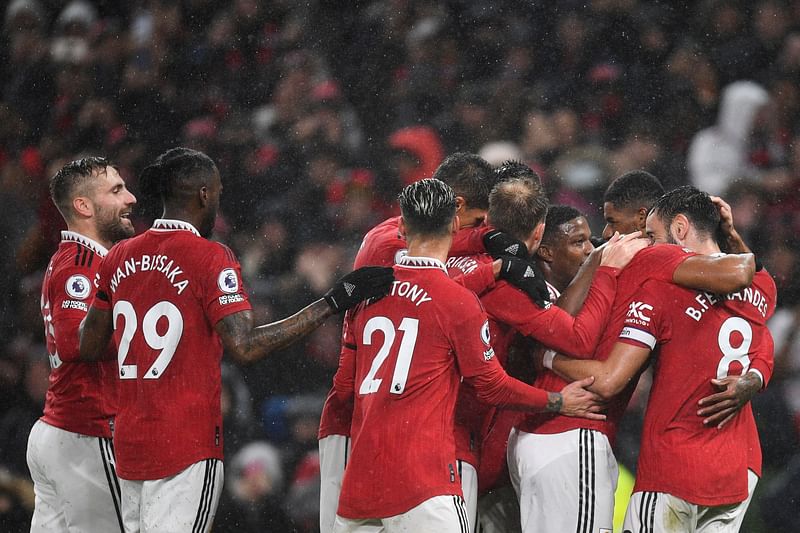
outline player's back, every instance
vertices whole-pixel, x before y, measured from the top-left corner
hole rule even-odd
[[[78,353],[78,326],[88,310],[95,289],[94,278],[106,250],[97,243],[73,232],[62,232],[62,241],[48,266],[42,285],[41,307],[45,328],[45,335],[51,368],[45,402],[43,420],[53,426],[84,435],[103,437],[111,437],[110,421],[116,410],[116,364],[114,360],[104,360],[93,363],[76,361]]]
[[[474,357],[479,350],[489,359],[494,356],[489,343],[488,325],[475,295],[448,278],[443,264],[433,259],[405,257],[395,268],[395,281],[389,294],[377,302],[359,309],[348,322],[345,343],[351,342],[355,360],[353,378],[355,401],[352,430],[352,455],[345,474],[339,514],[351,518],[392,516],[406,511],[430,497],[449,494],[461,495],[460,480],[456,469],[453,419],[460,374],[474,375],[476,366],[485,360],[478,354],[467,364],[457,365],[455,357],[468,350]],[[339,373],[346,372],[344,361]]]
[[[762,346],[771,347],[771,337],[764,323],[774,310],[775,286],[770,276],[763,271],[755,276],[752,286],[731,295],[721,296],[680,288],[674,284],[656,281],[646,283],[636,298],[621,337],[635,338],[641,342],[657,342],[655,370],[643,432],[636,490],[667,492],[700,505],[720,505],[743,501],[747,496],[747,471],[751,461],[751,446],[759,446],[752,413],[747,408],[721,429],[706,427],[697,412],[699,400],[716,392],[709,380],[747,372],[754,360],[762,356],[758,353]]]
[[[238,263],[226,247],[200,237],[191,225],[176,223],[166,225],[158,222],[152,229],[115,247],[101,269],[100,286],[110,299],[115,326],[115,341],[118,347],[120,387],[120,403],[115,432],[117,466],[120,476],[127,479],[158,479],[177,473],[190,464],[206,458],[222,458],[222,417],[220,411],[220,364],[222,345],[214,327],[219,318],[238,309],[250,309],[241,284]]]

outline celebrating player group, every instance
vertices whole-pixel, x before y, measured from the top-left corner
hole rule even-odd
[[[210,239],[223,189],[220,171],[208,155],[182,147],[161,154],[139,177],[139,195],[161,206],[161,217],[136,237],[130,216],[136,200],[111,162],[95,156],[68,163],[50,181],[51,196],[68,226],[46,272],[41,301],[51,372],[44,413],[29,435],[28,458],[36,495],[31,531],[210,532],[224,480],[220,364],[223,352],[241,363],[258,360],[313,331],[332,315],[345,312],[339,366],[324,406],[319,432],[321,482],[320,525],[321,532],[612,532],[618,470],[613,448],[616,431],[641,374],[652,367],[653,382],[644,423],[636,484],[625,517],[624,532],[738,532],[761,471],[760,445],[749,400],[768,384],[773,368],[773,342],[765,324],[775,309],[776,285],[736,232],[728,204],[690,186],[665,192],[656,177],[638,170],[612,181],[604,197],[604,244],[594,247],[587,218],[573,207],[550,206],[537,173],[515,160],[494,168],[475,154],[457,153],[445,158],[432,177],[407,185],[398,196],[400,213],[366,233],[353,267],[320,299],[285,319],[256,327],[236,254]]]

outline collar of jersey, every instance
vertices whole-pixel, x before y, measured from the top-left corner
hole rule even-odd
[[[75,232],[74,231],[61,231],[61,242],[76,242],[94,251],[98,256],[103,257],[108,253],[108,250],[102,245],[90,238]]]
[[[397,264],[400,266],[412,268],[438,268],[447,273],[447,270],[443,262],[437,259],[429,257],[414,257],[406,255],[401,257]]]
[[[152,229],[158,231],[163,231],[180,230],[189,231],[200,237],[198,230],[191,224],[184,221],[172,219],[156,219],[153,223]]]

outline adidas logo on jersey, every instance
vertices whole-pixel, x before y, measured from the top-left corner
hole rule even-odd
[[[355,289],[355,285],[345,282],[344,284],[344,288],[348,296],[352,296],[353,293]]]
[[[535,277],[535,271],[530,267],[532,266],[528,266],[526,269],[524,276],[526,278],[530,278]]]
[[[505,251],[512,255],[517,255],[519,248],[519,244],[513,244],[505,249]]]

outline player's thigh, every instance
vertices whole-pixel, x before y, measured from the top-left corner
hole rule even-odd
[[[623,532],[628,533],[665,533],[677,531],[695,531],[697,520],[697,506],[680,498],[665,493],[655,492],[636,492],[631,495],[626,512],[623,524]]]
[[[335,518],[333,528],[333,533],[383,533],[386,531],[380,519],[349,519],[336,515]]]
[[[329,533],[333,531],[346,461],[350,450],[350,438],[343,435],[331,435],[319,440],[320,478],[320,533]]]
[[[134,480],[126,480],[121,478],[119,479],[121,490],[121,510],[124,529],[125,533],[139,533],[141,529],[141,499],[144,485],[144,481]]]
[[[28,461],[34,483],[36,502],[33,521],[34,525],[50,523],[54,520],[64,524],[63,530],[74,532],[98,532],[121,531],[122,527],[120,511],[120,490],[114,467],[113,450],[109,439],[80,435],[54,427],[40,420],[33,426],[28,445]]]
[[[504,486],[493,490],[478,499],[477,523],[474,529],[477,533],[521,533],[520,518],[520,510],[517,495],[512,486]]]
[[[474,466],[462,460],[457,461],[462,486],[462,490],[470,531],[475,531],[475,527],[477,514],[478,496],[478,479],[477,472]]]
[[[697,529],[697,533],[737,533],[740,529],[754,492],[759,477],[753,471],[748,471],[748,496],[746,500],[736,504],[712,507],[701,507],[698,512]]]
[[[533,434],[519,431],[509,440],[509,467],[512,479],[519,497],[521,526],[523,531],[600,531],[613,528],[614,493],[618,474],[617,464],[606,436],[600,432],[584,429],[577,429],[557,434]],[[553,508],[560,511],[554,514]]]
[[[396,516],[381,519],[387,533],[469,533],[470,529],[463,498],[455,495],[443,495],[428,499],[406,512]]]
[[[210,531],[223,485],[223,462],[216,459],[207,459],[193,464],[177,474],[168,478],[144,482],[140,505],[142,533],[183,533],[187,532],[204,533]]]

